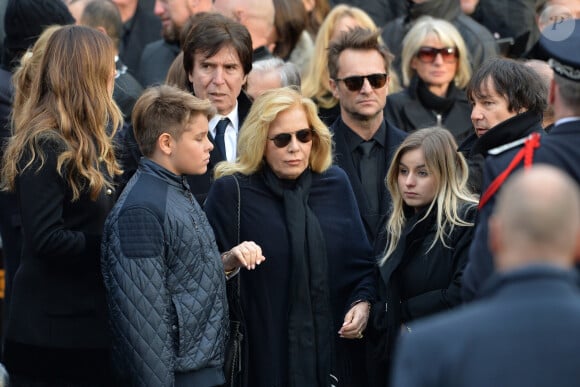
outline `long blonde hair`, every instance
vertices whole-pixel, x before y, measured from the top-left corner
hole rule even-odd
[[[237,148],[237,159],[235,163],[227,162],[218,163],[213,171],[216,178],[237,173],[250,175],[261,169],[267,142],[269,129],[271,124],[281,112],[286,111],[294,107],[301,107],[305,111],[310,128],[314,131],[313,141],[310,155],[309,166],[313,172],[322,173],[332,165],[332,137],[330,132],[318,116],[315,104],[309,98],[303,97],[294,87],[285,87],[266,91],[255,100],[240,130]]]
[[[82,192],[87,191],[94,201],[103,188],[112,188],[111,176],[122,173],[116,161],[111,138],[122,123],[122,114],[112,98],[108,87],[114,70],[115,49],[112,41],[106,35],[92,28],[80,26],[65,26],[53,32],[46,44],[46,49],[36,72],[31,79],[29,98],[21,105],[15,115],[22,118],[15,121],[14,133],[5,152],[2,173],[2,189],[14,191],[16,176],[37,162],[40,170],[44,165],[46,155],[42,152],[41,143],[47,140],[57,142],[62,150],[57,159],[57,168],[60,175],[66,180],[72,191],[72,201],[77,200]],[[101,164],[105,168],[107,175],[100,169]],[[111,128],[107,134],[107,125]]]
[[[408,135],[398,148],[386,176],[386,183],[392,198],[392,206],[386,229],[388,240],[384,255],[381,261],[381,265],[392,255],[398,244],[407,221],[405,214],[405,204],[398,186],[399,165],[403,155],[409,151],[419,149],[423,150],[427,170],[435,177],[436,187],[436,196],[429,206],[425,214],[418,222],[425,220],[432,212],[436,211],[437,232],[429,250],[440,240],[447,247],[447,239],[452,232],[455,226],[473,226],[473,224],[462,219],[460,212],[467,207],[475,207],[478,202],[478,197],[467,189],[468,172],[468,166],[462,154],[457,151],[457,145],[451,133],[446,129],[439,127],[432,127],[415,131]]]

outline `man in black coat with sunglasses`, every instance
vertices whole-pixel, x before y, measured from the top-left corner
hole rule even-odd
[[[330,86],[334,95],[339,101],[341,114],[329,129],[334,133],[336,164],[346,171],[354,191],[369,241],[373,244],[381,226],[381,218],[387,211],[390,205],[390,196],[384,183],[385,177],[394,151],[407,134],[386,122],[383,113],[388,93],[388,71],[392,56],[386,47],[379,42],[379,33],[357,28],[345,34],[330,45],[328,57],[328,65],[330,77]]]

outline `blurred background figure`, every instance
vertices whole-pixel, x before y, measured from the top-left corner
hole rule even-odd
[[[248,74],[246,86],[246,91],[249,97],[254,100],[264,92],[271,89],[289,86],[293,86],[300,90],[301,81],[298,67],[291,62],[285,62],[279,58],[271,58],[254,62],[252,66],[252,71]]]
[[[115,48],[113,42],[104,34],[94,29],[80,26],[63,26],[49,38],[37,72],[33,76],[28,100],[14,112],[16,126],[3,158],[2,188],[16,193],[18,199],[23,239],[20,265],[15,276],[4,351],[4,363],[11,376],[13,386],[94,386],[111,385],[110,332],[107,323],[104,285],[100,270],[100,248],[104,221],[115,200],[113,177],[121,173],[117,163],[112,142],[113,130],[121,126],[122,114],[112,98],[115,73]]]
[[[156,0],[154,11],[155,15],[161,19],[162,27],[162,39],[150,43],[144,48],[140,59],[137,79],[141,84],[145,88],[151,85],[163,83],[167,74],[169,68],[180,51],[181,47],[181,39],[188,21],[192,16],[202,12],[208,12],[212,10],[212,0],[201,0],[193,2],[188,0]]]
[[[115,60],[116,68],[115,85],[113,97],[123,114],[125,121],[130,123],[131,119],[131,114],[136,101],[144,89],[128,70],[128,68],[122,61],[118,54],[118,49],[122,31],[122,23],[120,14],[114,3],[110,0],[73,0],[69,5],[69,9],[77,21],[77,25],[85,25],[96,29],[104,33],[112,39],[117,49]]]
[[[426,16],[419,19],[408,32],[403,43],[402,59],[403,83],[406,88],[401,92],[389,95],[386,106],[386,119],[394,125],[403,130],[409,132],[422,128],[433,126],[442,126],[451,131],[457,141],[461,141],[471,133],[471,107],[465,94],[465,89],[471,77],[471,70],[468,51],[460,34],[452,24],[444,20]]]
[[[275,11],[275,19],[274,23],[275,27],[271,40],[273,47],[272,51],[273,55],[293,63],[299,67],[301,73],[305,71],[306,66],[311,59],[314,47],[313,39],[306,29],[308,16],[302,0],[273,0]]]
[[[393,65],[397,73],[402,76],[401,60],[402,44],[404,37],[416,21],[422,16],[431,16],[435,18],[447,20],[456,27],[465,42],[471,63],[472,69],[476,70],[486,59],[499,55],[499,48],[494,38],[486,27],[480,24],[462,12],[460,6],[460,0],[405,0],[407,9],[405,14],[387,23],[382,29],[382,36],[385,42],[395,57]]]
[[[554,77],[554,72],[548,63],[540,60],[531,59],[526,61],[525,60],[525,65],[531,68],[536,71],[541,78],[544,83],[546,87],[546,91],[549,93],[550,85]],[[553,106],[551,104],[547,104],[547,106],[543,113],[542,126],[546,132],[549,132],[552,128],[555,122],[555,118]],[[546,100],[548,100],[549,94],[546,94]]]
[[[357,7],[365,11],[373,20],[376,25],[381,26],[385,25],[388,22],[395,19],[400,16],[405,14],[405,4],[406,0],[331,0],[331,4],[333,7],[341,4]]]
[[[388,171],[386,181],[393,203],[375,246],[375,252],[381,256],[378,282],[379,300],[372,306],[369,345],[372,349],[371,368],[373,372],[372,386],[386,386],[388,382],[395,342],[401,331],[412,330],[415,320],[454,308],[461,303],[460,291],[462,272],[467,262],[469,245],[472,237],[478,199],[467,187],[468,167],[463,157],[457,150],[457,144],[448,130],[438,127],[417,130],[409,135],[398,148]],[[421,368],[415,371],[421,374]]]
[[[392,387],[431,386],[454,386],[485,387],[493,385],[514,386],[551,386],[574,387],[580,379],[577,343],[580,339],[580,298],[577,272],[573,269],[575,261],[580,255],[580,191],[578,185],[566,174],[557,168],[546,166],[534,166],[530,170],[520,171],[508,180],[500,193],[490,221],[490,244],[498,272],[486,284],[481,300],[450,313],[418,322],[411,333],[402,336],[395,363]]]
[[[273,0],[213,0],[213,10],[241,24],[247,28],[251,36],[253,52],[253,61],[255,61],[272,57],[272,53],[268,46],[272,41],[275,32],[275,8]]]
[[[145,3],[154,3],[154,0],[112,0],[118,8],[121,16],[121,20],[123,24],[120,40],[120,58],[127,66],[132,75],[136,76],[139,72],[139,64],[142,53],[146,45],[160,39],[162,30],[162,21],[159,16],[153,13],[153,8]]]
[[[306,29],[310,35],[313,41],[315,39],[321,24],[329,13],[331,9],[331,5],[329,4],[329,0],[302,0],[305,9],[307,14],[306,25]]]

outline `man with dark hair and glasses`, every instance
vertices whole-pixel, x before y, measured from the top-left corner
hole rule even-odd
[[[390,204],[390,197],[384,183],[384,179],[394,150],[407,134],[385,121],[383,113],[388,93],[388,71],[392,57],[389,51],[379,40],[379,33],[356,27],[331,43],[328,55],[328,66],[330,78],[330,87],[340,106],[340,115],[330,128],[334,135],[336,164],[345,170],[353,188],[369,241],[373,243],[379,231],[381,215],[386,213]]]

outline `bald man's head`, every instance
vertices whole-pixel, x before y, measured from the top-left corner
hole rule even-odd
[[[578,185],[565,173],[551,166],[539,165],[527,170],[518,171],[505,185],[500,192],[490,223],[490,246],[496,257],[496,264],[499,270],[504,270],[534,262],[543,262],[556,264],[562,266],[571,266],[576,255],[580,233],[580,191]]]

